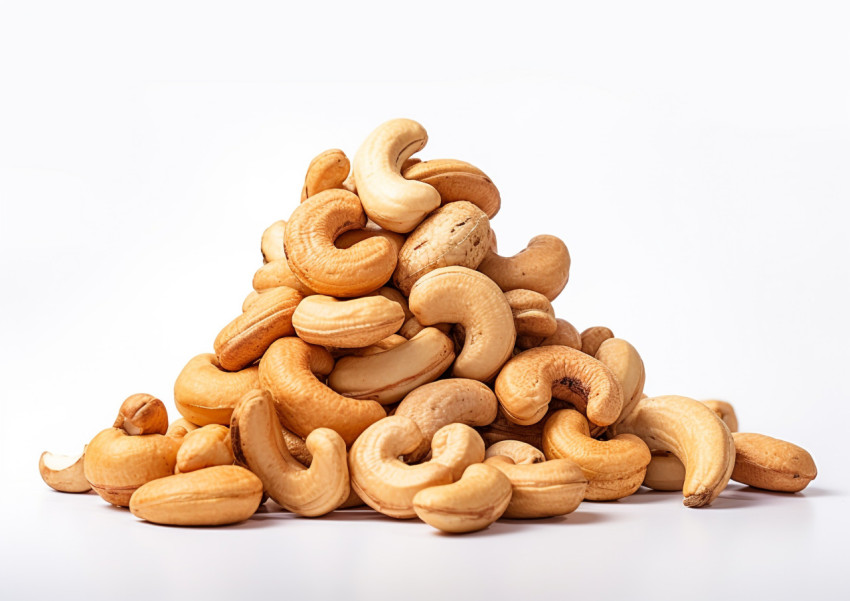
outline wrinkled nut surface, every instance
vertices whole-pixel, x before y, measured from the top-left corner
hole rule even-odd
[[[267,291],[250,304],[245,311],[223,328],[214,341],[214,348],[220,366],[227,371],[237,371],[251,364],[261,357],[270,344],[281,337],[294,334],[293,315],[303,296],[292,288],[282,286]]]
[[[507,508],[511,498],[512,488],[510,480],[499,470],[485,464],[480,463],[468,466],[459,480],[451,484],[429,487],[417,493],[412,501],[416,515],[425,522],[435,528],[450,533],[465,533],[484,529],[501,517]]]
[[[54,454],[50,452],[43,452],[39,460],[39,472],[44,482],[53,489],[60,492],[75,493],[84,493],[92,489],[84,474],[84,452],[78,455],[72,456]]]
[[[591,422],[600,426],[606,426],[614,422],[619,415],[622,407],[622,394],[620,385],[608,367],[599,361],[577,350],[562,346],[546,346],[527,350],[512,358],[503,368],[496,380],[495,391],[504,412],[508,419],[520,425],[529,425],[538,422],[546,414],[552,395],[561,398],[557,389],[553,390],[553,385],[562,386],[571,393],[569,401],[575,403],[579,400],[586,406],[586,415]],[[582,411],[585,407],[576,407]]]
[[[378,289],[389,280],[396,266],[397,253],[392,243],[382,236],[369,237],[345,249],[339,248],[333,243],[342,232],[366,227],[366,217],[359,198],[346,190],[332,189],[314,195],[296,208],[287,224],[284,243],[288,265],[292,272],[304,285],[321,294],[340,297],[356,297]]]
[[[113,426],[115,428],[121,428],[130,435],[165,434],[168,429],[168,422],[167,409],[162,401],[151,395],[142,393],[132,395],[123,402]]]
[[[624,340],[616,338],[611,338],[602,342],[596,354],[596,358],[610,369],[621,386],[623,398],[623,407],[616,421],[621,421],[629,415],[633,408],[642,397],[645,380],[645,370],[643,361],[637,351],[631,344]]]
[[[586,329],[581,334],[581,351],[591,356],[595,356],[601,344],[606,340],[614,337],[613,333],[609,328],[602,326],[595,326]]]
[[[703,403],[715,412],[734,434],[739,429],[738,420],[734,408],[730,403],[719,400],[704,400]]]
[[[473,429],[465,424],[453,423],[440,428],[436,433],[431,441],[432,457],[431,462],[447,466],[451,471],[453,481],[458,480],[469,465],[483,462],[485,458],[485,445],[479,434]]]
[[[210,467],[188,473],[167,476],[147,483],[139,488],[130,499],[130,511],[137,517],[153,523],[184,526],[215,526],[241,522],[251,517],[259,506],[263,493],[263,485],[259,478],[242,467],[229,465]]]
[[[652,458],[648,466],[644,480],[643,485],[654,490],[661,491],[681,491],[683,488],[686,474],[684,465],[670,451],[652,451]]]
[[[230,432],[227,427],[216,424],[211,424],[194,430],[186,434],[176,457],[176,468],[178,472],[183,473],[220,465],[231,465],[235,461],[231,445]]]
[[[512,519],[529,519],[550,517],[569,514],[575,511],[585,497],[588,482],[579,466],[573,462],[565,459],[555,459],[541,463],[516,464],[508,456],[494,455],[483,463],[499,470],[507,476],[513,486],[511,500],[502,517]]]
[[[229,425],[232,410],[236,403],[247,391],[260,388],[258,366],[251,366],[236,372],[222,370],[214,354],[202,354],[191,359],[178,376],[175,383],[174,394],[175,405],[180,413],[190,422],[197,425],[217,424]]]
[[[401,174],[400,169],[407,159],[426,145],[428,137],[425,129],[417,122],[407,119],[394,119],[381,124],[366,139],[356,153],[353,164],[353,174],[359,196],[370,219],[382,227],[394,232],[405,233],[412,231],[427,215],[441,204],[441,195],[434,187],[418,181],[405,179]]]
[[[295,331],[301,339],[312,344],[343,348],[360,348],[375,344],[398,331],[405,319],[403,309],[401,305],[381,295],[377,295],[344,300],[322,295],[315,295],[304,299],[295,310],[292,319]]]
[[[490,234],[489,220],[484,212],[471,203],[462,200],[439,208],[429,215],[407,238],[399,253],[397,266],[393,275],[393,283],[404,295],[409,295],[412,287],[419,278],[437,268],[456,265],[476,269],[487,253]]]
[[[490,218],[494,217],[500,209],[501,199],[498,189],[484,172],[468,163],[453,159],[436,159],[418,163],[402,169],[403,176],[407,179],[420,181],[434,187],[440,195],[441,201],[444,206],[450,203],[461,201],[468,201],[475,205]]]
[[[580,335],[574,326],[566,320],[560,318],[556,318],[556,329],[554,334],[544,338],[533,336],[517,336],[517,346],[521,349],[535,348],[541,346],[551,346],[556,345],[567,346],[578,350],[582,350],[582,343]]]
[[[792,443],[764,435],[752,433],[733,433],[736,454],[732,479],[743,484],[767,490],[781,492],[800,492],[817,476],[817,469],[814,460],[806,450]]]
[[[566,245],[557,236],[541,235],[531,239],[526,249],[511,257],[503,257],[491,252],[485,258],[478,267],[479,271],[488,276],[505,292],[517,289],[533,290],[546,296],[550,301],[555,299],[565,287],[569,278],[570,256]]]
[[[285,260],[284,245],[283,243],[286,224],[286,220],[279,220],[270,225],[263,233],[261,240],[261,251],[264,263],[268,263],[276,260]]]
[[[252,284],[255,291],[261,293],[267,290],[284,286],[298,291],[303,296],[307,296],[316,293],[301,282],[295,275],[290,268],[286,258],[271,260],[271,261],[260,268],[255,272]],[[243,312],[250,304],[246,300],[243,304]]]
[[[538,337],[545,338],[556,333],[558,326],[556,321],[554,309],[549,301],[543,294],[529,290],[518,289],[505,292],[505,297],[511,309],[518,339],[522,337]]]
[[[349,174],[350,166],[349,160],[343,151],[339,149],[331,149],[323,152],[314,158],[309,164],[301,194],[301,202],[318,193],[329,189],[342,188],[345,181]]]
[[[516,440],[503,440],[490,445],[486,450],[485,457],[488,458],[496,456],[507,457],[515,464],[520,465],[539,463],[546,461],[545,455],[537,448],[527,443]]]
[[[454,323],[464,326],[465,338],[463,347],[456,359],[452,373],[456,377],[487,381],[493,378],[512,353],[516,337],[511,310],[501,290],[485,276],[465,267],[452,266],[439,268],[421,277],[412,288],[409,299],[409,306],[419,322],[426,326],[442,323]]]
[[[246,466],[259,477],[268,495],[283,507],[298,514],[308,516],[319,516],[334,510],[349,497],[349,478],[345,443],[338,433],[326,428],[319,428],[311,432],[306,441],[306,446],[312,456],[311,466],[307,468],[294,459],[287,450],[280,423],[268,393],[255,391],[247,394],[239,403],[234,411],[231,423],[231,434],[234,453],[239,463]]]

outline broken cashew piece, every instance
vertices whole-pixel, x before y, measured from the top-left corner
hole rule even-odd
[[[174,398],[177,409],[189,422],[201,426],[209,424],[229,425],[232,410],[238,400],[249,390],[260,388],[258,366],[251,366],[239,371],[229,372],[222,369],[214,354],[202,354],[191,359],[178,376],[174,387]]]
[[[283,245],[286,222],[285,220],[279,220],[270,225],[263,233],[261,239],[261,250],[264,264],[277,260],[285,260],[284,243]]]
[[[477,269],[489,277],[505,292],[517,289],[533,290],[542,294],[550,300],[554,300],[566,285],[569,278],[570,256],[566,245],[558,237],[547,235],[541,235],[533,237],[525,249],[512,257],[502,257],[490,251]]]
[[[42,453],[39,460],[39,472],[44,482],[56,491],[70,493],[82,493],[90,491],[91,487],[84,474],[84,452],[75,456],[60,455],[49,452]]]
[[[344,300],[322,295],[315,295],[306,298],[297,306],[292,317],[293,328],[300,338],[308,343],[341,348],[360,348],[375,344],[398,331],[405,319],[403,309],[400,304],[380,295],[376,295]]]
[[[777,492],[800,492],[817,476],[817,469],[814,460],[805,449],[786,441],[755,433],[733,433],[736,453],[734,468],[731,478],[736,481],[754,487]]]
[[[512,498],[502,517],[512,519],[529,519],[550,517],[572,513],[585,497],[588,482],[579,466],[573,462],[565,459],[553,459],[542,463],[524,464],[517,464],[508,456],[496,455],[487,459],[484,463],[497,469],[506,475],[512,484]]]
[[[176,461],[176,473],[184,473],[220,465],[232,465],[234,461],[234,456],[231,445],[231,438],[229,428],[218,424],[210,424],[194,430],[186,434],[183,438],[183,442],[177,454]]]
[[[436,159],[423,162],[402,168],[402,174],[406,179],[420,181],[434,187],[440,195],[441,201],[443,205],[459,201],[469,201],[483,211],[489,218],[493,218],[499,211],[501,203],[500,193],[496,187],[483,171],[466,162],[453,159]]]
[[[522,465],[538,463],[546,461],[545,455],[537,448],[527,443],[516,440],[502,440],[487,447],[485,455],[486,458],[497,456],[507,457],[515,464]]]
[[[313,159],[309,164],[301,194],[301,202],[318,193],[329,189],[342,188],[345,181],[349,174],[350,166],[349,160],[343,151],[339,149],[331,149],[321,153]]]
[[[168,427],[167,409],[162,401],[149,394],[135,394],[128,397],[123,403],[112,427],[124,429],[129,435],[166,434]]]

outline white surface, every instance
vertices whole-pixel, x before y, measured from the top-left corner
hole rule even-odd
[[[209,591],[215,598],[251,589],[285,595],[422,598],[464,592],[471,596],[716,598],[721,593],[839,597],[850,592],[842,569],[847,536],[847,454],[840,428],[847,422],[848,218],[850,147],[850,42],[842,3],[715,3],[697,10],[674,3],[553,7],[533,2],[472,8],[457,2],[301,7],[147,2],[136,11],[120,5],[5,3],[0,10],[0,277],[2,284],[0,367],[0,467],[3,477],[0,597],[12,599],[74,593],[91,599]],[[536,233],[556,234],[567,242],[573,259],[570,282],[554,308],[579,328],[605,324],[638,347],[647,366],[647,393],[726,398],[735,404],[742,427],[793,441],[812,451],[821,474],[805,494],[787,497],[729,489],[710,510],[687,510],[674,495],[642,494],[615,504],[583,504],[575,515],[555,523],[498,524],[483,534],[461,538],[439,536],[426,527],[354,512],[308,521],[273,512],[231,529],[194,530],[151,527],[93,497],[54,494],[38,480],[36,464],[40,451],[73,452],[111,422],[120,402],[132,392],[151,392],[170,404],[174,379],[189,357],[209,350],[219,329],[237,314],[259,262],[260,232],[295,208],[308,161],[324,148],[341,147],[350,155],[375,125],[397,115],[424,123],[431,138],[421,157],[458,157],[484,168],[502,192],[503,209],[493,222],[503,253],[517,252]]]

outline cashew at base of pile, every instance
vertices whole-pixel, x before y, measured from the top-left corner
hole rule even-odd
[[[53,489],[60,492],[75,493],[84,493],[91,490],[91,486],[84,476],[84,452],[75,456],[60,455],[49,452],[42,453],[39,460],[39,472],[44,482]]]
[[[490,457],[499,456],[508,458],[515,464],[531,464],[540,463],[546,461],[545,455],[537,448],[527,443],[516,440],[503,440],[490,445],[486,450],[485,457],[489,459]]]
[[[512,497],[503,517],[517,519],[529,519],[550,517],[569,514],[575,511],[585,497],[588,483],[581,468],[573,462],[565,459],[553,459],[546,462],[517,465],[509,457],[498,455],[485,460],[485,464],[494,467],[506,475],[512,484]]]
[[[752,433],[733,433],[736,454],[734,468],[731,477],[734,481],[758,488],[780,492],[800,492],[817,476],[817,469],[811,455],[804,449],[791,443],[764,435]]]
[[[183,438],[183,442],[177,454],[176,461],[176,473],[184,473],[221,465],[232,465],[234,461],[234,456],[231,445],[230,432],[227,427],[216,424],[210,424],[187,433]]]

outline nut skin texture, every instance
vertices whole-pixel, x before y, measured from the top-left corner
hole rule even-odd
[[[249,390],[260,388],[258,366],[251,366],[236,372],[222,370],[214,354],[202,354],[191,359],[178,376],[174,390],[174,398],[177,409],[189,422],[201,426],[211,424],[228,425],[233,408],[240,398]]]
[[[359,198],[346,190],[332,189],[316,194],[297,207],[287,224],[284,244],[288,265],[294,275],[307,287],[321,294],[339,297],[357,297],[380,288],[389,280],[396,266],[397,254],[395,247],[389,240],[380,236],[369,237],[345,249],[339,248],[333,243],[342,232],[366,227],[366,217]]]
[[[349,478],[345,443],[337,433],[327,428],[319,428],[310,433],[306,440],[306,446],[312,456],[311,466],[307,468],[294,459],[287,450],[280,423],[268,393],[255,391],[249,393],[241,400],[234,411],[231,423],[231,434],[234,453],[239,463],[247,467],[258,476],[270,497],[283,507],[300,515],[312,517],[326,514],[340,506],[349,495]]]
[[[581,351],[591,356],[595,356],[601,344],[606,340],[614,337],[613,333],[609,328],[602,326],[593,326],[585,330],[580,334],[581,340]]]
[[[283,286],[296,290],[303,296],[308,296],[317,293],[303,284],[295,275],[292,271],[285,257],[279,259],[275,259],[265,264],[254,273],[252,285],[255,291],[261,293],[271,289]],[[247,308],[249,303],[243,301],[243,310]]]
[[[325,376],[331,372],[334,362],[327,350],[294,337],[286,337],[278,340],[271,345],[261,360],[259,367],[259,377],[262,388],[270,393],[283,426],[305,439],[316,428],[329,428],[340,434],[348,446],[370,425],[384,417],[386,413],[382,406],[374,401],[353,399],[340,395],[321,382],[314,374]]]
[[[342,188],[350,170],[350,161],[341,149],[330,149],[319,154],[309,164],[301,194],[301,202],[318,193],[329,189]]]
[[[464,267],[453,266],[439,268],[421,277],[412,288],[409,300],[410,309],[420,323],[427,326],[442,323],[454,323],[462,325],[465,331],[465,342],[455,362],[452,373],[456,377],[473,379],[485,382],[495,377],[501,367],[511,357],[516,337],[510,306],[498,287],[484,275]]]
[[[495,455],[486,460],[484,464],[498,469],[508,477],[512,485],[512,498],[502,517],[512,519],[528,519],[543,518],[569,514],[575,511],[585,497],[588,482],[579,466],[573,462],[565,459],[555,459],[541,463],[525,464],[515,464],[508,456]]]
[[[453,423],[440,428],[435,434],[431,442],[432,456],[431,462],[446,465],[451,471],[453,481],[458,480],[469,465],[483,462],[485,458],[485,445],[479,434],[472,428],[464,424]]]
[[[370,219],[381,227],[394,232],[405,233],[412,231],[427,215],[442,204],[440,194],[434,187],[418,181],[405,179],[400,171],[406,160],[425,146],[428,138],[426,131],[419,123],[408,119],[394,119],[381,124],[368,136],[356,153],[353,163],[353,176],[364,208]]]
[[[245,311],[224,327],[215,339],[214,348],[220,366],[227,371],[237,371],[250,365],[260,358],[271,343],[280,338],[294,333],[293,324],[293,314],[303,297],[297,290],[284,286],[266,291],[250,304]]]
[[[418,517],[436,529],[449,533],[466,533],[484,529],[501,517],[510,503],[512,488],[510,480],[499,469],[481,463],[468,466],[459,480],[451,484],[426,488],[415,495],[412,503]]]
[[[629,434],[618,435],[611,440],[602,441],[591,438],[589,424],[583,415],[574,409],[565,409],[555,413],[545,423],[543,435],[543,450],[548,460],[569,459],[580,467],[588,481],[585,500],[606,501],[627,497],[637,491],[643,481],[651,456],[649,448],[639,437]]]
[[[232,465],[234,461],[229,429],[223,425],[211,424],[188,432],[183,438],[183,442],[177,454],[176,461],[176,473],[184,473],[221,465]]]
[[[654,490],[661,491],[681,491],[683,488],[686,474],[684,465],[670,451],[652,451],[652,458],[648,466],[644,480],[643,485]]]
[[[706,400],[702,402],[716,413],[726,424],[732,433],[738,432],[739,428],[738,421],[734,408],[730,403],[719,400]]]
[[[606,365],[611,371],[620,384],[623,396],[623,407],[617,420],[621,421],[627,417],[642,396],[645,379],[645,370],[643,361],[637,351],[631,344],[624,340],[616,338],[612,338],[602,342],[596,354],[596,359]]]
[[[491,252],[485,258],[478,267],[479,271],[488,276],[505,292],[517,289],[533,290],[546,296],[550,301],[555,299],[565,287],[569,278],[570,256],[566,245],[558,237],[547,235],[533,237],[525,249],[512,257],[503,257]]]
[[[443,207],[448,203],[463,201],[468,201],[475,205],[491,219],[498,213],[501,203],[500,193],[496,187],[483,171],[466,162],[453,159],[436,159],[423,162],[403,168],[402,173],[405,178],[426,183],[434,187],[439,193]]]
[[[294,311],[292,321],[295,331],[302,340],[312,344],[343,348],[360,348],[375,344],[398,331],[405,319],[404,311],[401,305],[381,295],[376,295],[346,300],[342,300],[322,295],[316,295],[304,299]]]
[[[259,478],[244,468],[230,465],[210,467],[188,473],[173,475],[152,481],[140,487],[132,496],[129,506],[133,515],[150,522],[167,525],[190,526],[216,526],[241,522],[251,517],[259,507],[263,492],[263,486]]]
[[[132,395],[123,402],[113,426],[115,428],[121,428],[130,435],[165,434],[168,428],[168,421],[167,410],[162,401],[151,395],[142,393]]]
[[[44,482],[56,491],[70,493],[84,493],[91,490],[91,486],[84,476],[84,462],[85,452],[77,456],[70,457],[58,455],[48,452],[43,452],[39,460],[39,472]]]
[[[545,455],[537,448],[527,443],[516,440],[504,440],[495,443],[486,448],[485,458],[500,456],[510,459],[512,463],[519,465],[523,465],[539,463],[546,461]]]
[[[608,367],[597,360],[569,347],[559,346],[546,346],[527,350],[512,358],[503,368],[496,380],[495,391],[504,412],[508,419],[520,425],[529,425],[540,421],[546,413],[553,394],[559,397],[558,390],[553,391],[553,384],[559,384],[569,389],[573,394],[568,400],[575,403],[574,398],[581,399],[586,406],[586,413],[589,420],[599,426],[606,426],[613,423],[619,415],[622,407],[622,394],[620,385]]]
[[[514,320],[518,341],[523,337],[536,337],[545,338],[555,334],[558,327],[554,310],[550,302],[543,294],[529,290],[518,289],[505,292],[505,297],[511,309]]]
[[[714,412],[703,404],[690,398],[678,396],[661,396],[640,400],[628,417],[609,431],[614,434],[629,433],[637,435],[655,450],[671,451],[685,466],[686,474],[683,486],[684,504],[689,507],[701,507],[710,504],[727,485],[735,464],[735,445],[729,428]]]
[[[261,240],[261,250],[264,264],[277,260],[285,260],[285,256],[283,242],[286,224],[286,220],[279,220],[270,225],[263,233]]]
[[[460,201],[439,208],[432,213],[410,234],[399,252],[398,262],[393,277],[393,283],[403,294],[409,295],[412,287],[419,278],[437,268],[455,265],[475,270],[487,254],[490,231],[489,220],[486,214],[470,202]]]
[[[752,433],[733,433],[736,455],[734,467],[731,478],[736,481],[754,487],[772,491],[792,493],[802,491],[817,475],[817,468],[810,454],[804,449],[791,443],[764,435]]]
[[[580,335],[574,326],[569,322],[560,318],[555,318],[556,328],[554,334],[544,338],[529,336],[517,336],[517,346],[521,349],[525,350],[542,346],[551,346],[555,345],[566,346],[578,350],[582,350],[582,343]]]

